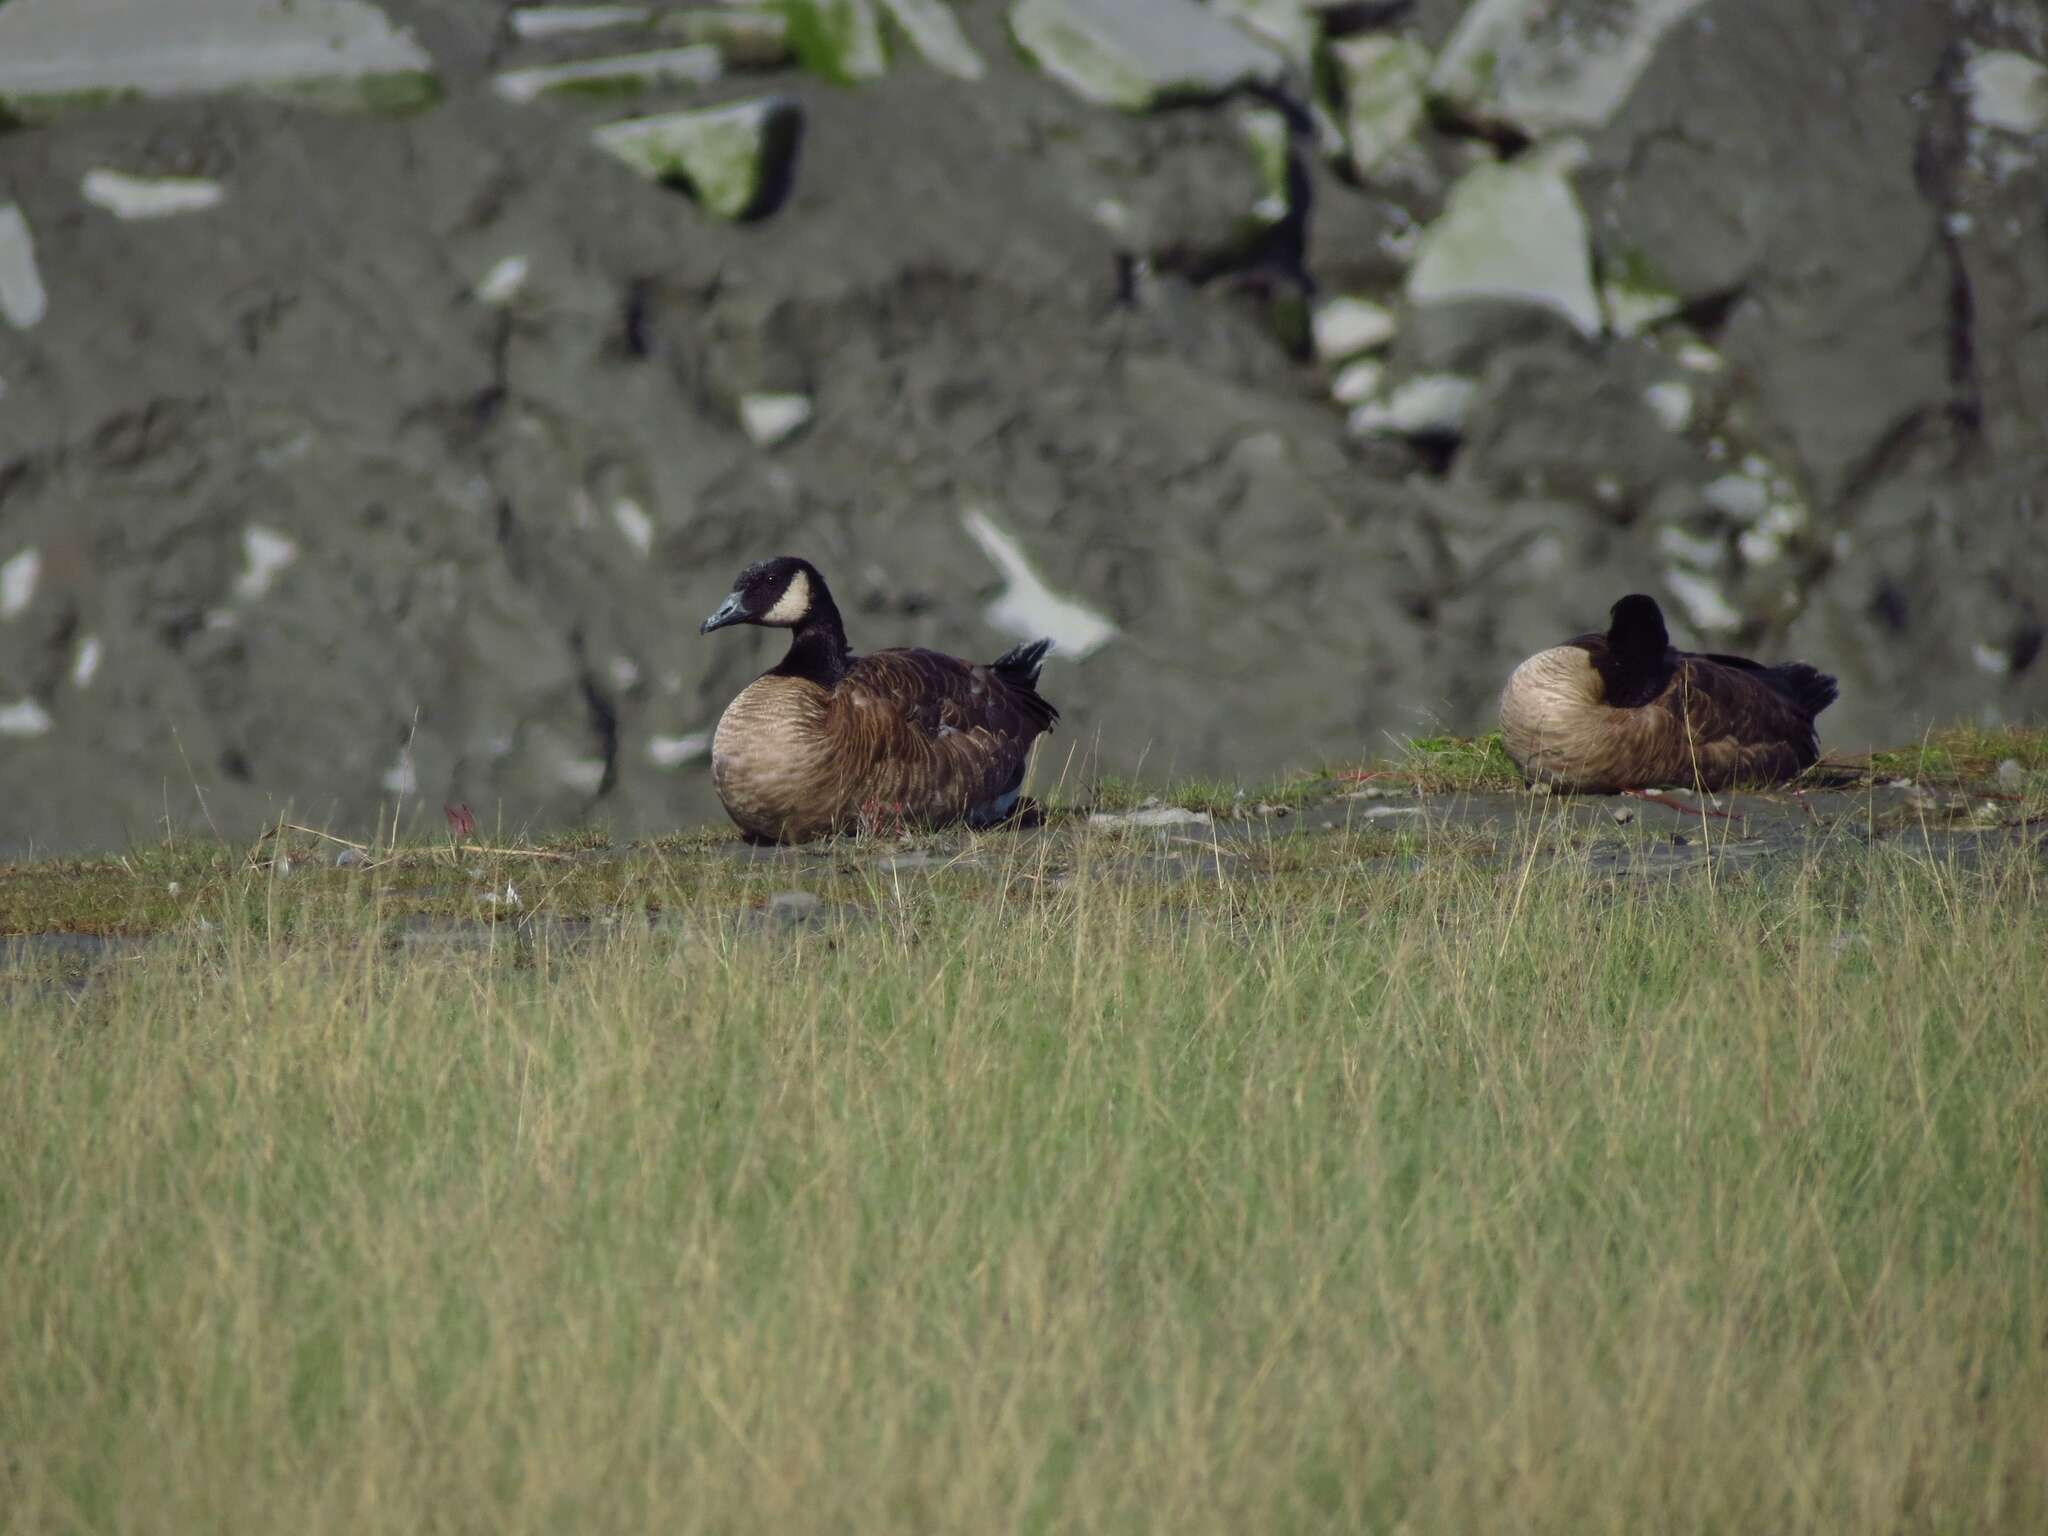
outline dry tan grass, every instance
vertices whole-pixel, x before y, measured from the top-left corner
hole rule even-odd
[[[1325,862],[1270,879],[1153,891],[1084,865],[1064,885],[1022,868],[1000,898],[962,899],[944,881],[877,881],[854,922],[775,939],[746,928],[722,887],[572,950],[399,951],[377,940],[373,905],[278,926],[253,888],[224,927],[184,933],[80,992],[19,985],[0,993],[0,1506],[12,1531],[1292,1530],[1742,1532],[2048,1530],[2048,1266],[2040,1169],[2048,1151],[2048,935],[2037,864],[2018,854],[1970,871],[1879,852],[1759,878],[1638,888],[1599,880],[1586,865]]]

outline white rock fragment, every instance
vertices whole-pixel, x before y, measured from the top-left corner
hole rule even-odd
[[[1327,51],[1342,87],[1344,99],[1343,134],[1350,163],[1356,175],[1368,179],[1414,138],[1424,121],[1431,60],[1427,50],[1409,36],[1369,33],[1334,41]]]
[[[647,758],[653,766],[663,769],[672,769],[709,756],[711,744],[711,733],[707,731],[676,736],[654,736],[648,741]]]
[[[523,255],[509,255],[497,261],[477,284],[474,290],[476,298],[484,304],[494,307],[504,307],[513,303],[524,289],[529,275],[529,259]]]
[[[1701,498],[1709,506],[1738,521],[1752,523],[1761,520],[1770,507],[1770,486],[1760,477],[1745,472],[1720,476],[1702,489]]]
[[[52,721],[46,709],[35,699],[26,697],[0,709],[0,737],[30,737],[43,735],[51,729]]]
[[[1702,343],[1690,342],[1680,346],[1674,355],[1678,365],[1690,371],[1706,374],[1717,374],[1726,368],[1725,358],[1715,349]]]
[[[1980,53],[1969,62],[1966,73],[1970,115],[1979,125],[2018,135],[2031,135],[2048,131],[2048,66],[2018,53],[1999,50]]]
[[[103,643],[96,635],[88,634],[81,639],[76,652],[71,672],[71,681],[76,688],[83,689],[90,687],[95,678],[103,657]]]
[[[36,325],[46,313],[47,297],[36,262],[29,225],[18,205],[11,203],[0,204],[0,316],[16,329],[26,330]]]
[[[1347,428],[1355,435],[1429,436],[1455,434],[1462,428],[1476,391],[1475,381],[1459,375],[1421,375],[1404,381],[1386,399],[1369,402],[1351,412]]]
[[[772,68],[788,62],[792,52],[790,32],[791,11],[782,9],[769,10],[740,7],[731,3],[717,7],[700,6],[662,12],[657,22],[661,30],[685,41],[715,45],[728,68]]]
[[[592,134],[595,143],[642,174],[659,181],[678,181],[688,186],[708,211],[728,219],[744,219],[755,212],[765,192],[791,169],[801,131],[802,110],[795,102],[782,98],[759,98],[716,108],[623,120],[601,126]]]
[[[1419,306],[1471,300],[1499,300],[1549,308],[1564,317],[1586,337],[1598,336],[1602,327],[1601,309],[1593,287],[1587,224],[1566,174],[1585,154],[1576,141],[1562,141],[1533,151],[1513,163],[1481,165],[1464,175],[1450,190],[1443,213],[1427,230],[1407,284],[1408,297]]]
[[[1725,565],[1726,547],[1724,538],[1709,534],[1698,534],[1676,525],[1665,525],[1658,530],[1658,547],[1667,557],[1694,570],[1713,571]]]
[[[1044,72],[1090,102],[1137,111],[1176,100],[1218,97],[1243,84],[1276,82],[1286,65],[1281,55],[1209,7],[1187,0],[1017,0],[1010,13],[1010,28],[1018,44]]]
[[[401,747],[395,763],[381,776],[380,783],[385,790],[399,796],[410,796],[418,793],[418,777],[414,757],[410,746]]]
[[[1359,298],[1339,297],[1318,305],[1312,316],[1312,338],[1317,357],[1326,364],[1337,364],[1384,345],[1396,335],[1397,323],[1392,312],[1383,306]]]
[[[125,220],[155,219],[202,211],[218,206],[224,200],[224,189],[219,182],[201,178],[167,177],[138,177],[104,167],[89,170],[81,180],[81,194],[84,200]]]
[[[1977,641],[1972,647],[1972,659],[1981,670],[1996,676],[2008,675],[2012,666],[2012,655],[2005,649]]]
[[[572,5],[568,6],[529,6],[513,10],[510,20],[515,35],[523,39],[538,39],[579,32],[645,24],[651,15],[646,7],[630,5]]]
[[[1372,359],[1361,359],[1345,365],[1338,372],[1332,382],[1331,393],[1333,399],[1346,406],[1357,406],[1369,400],[1379,392],[1385,373],[1384,365]]]
[[[38,548],[30,547],[20,551],[0,566],[0,621],[12,620],[27,610],[33,599],[40,575],[41,557]]]
[[[1690,386],[1681,382],[1661,382],[1650,386],[1644,392],[1644,402],[1665,428],[1672,433],[1681,433],[1691,424],[1694,408],[1694,395]]]
[[[770,447],[785,441],[810,421],[814,413],[813,403],[808,396],[792,393],[766,393],[743,396],[739,402],[739,415],[744,432],[757,446]]]
[[[1026,641],[1048,636],[1054,641],[1054,654],[1069,661],[1081,661],[1118,634],[1116,626],[1100,613],[1053,593],[1035,573],[1016,542],[978,508],[969,508],[962,513],[963,526],[1006,580],[1006,590],[984,610],[991,626]]]
[[[704,44],[591,59],[499,73],[493,83],[496,93],[505,100],[521,104],[529,102],[548,92],[577,87],[671,84],[709,84],[723,74],[723,61],[718,49]]]
[[[1303,0],[1210,0],[1211,7],[1260,40],[1279,50],[1289,61],[1304,69],[1310,67],[1321,32],[1320,23]]]
[[[1728,603],[1725,596],[1705,577],[1680,568],[1670,568],[1664,574],[1665,583],[1695,629],[1705,633],[1731,630],[1741,626],[1741,614]]]
[[[431,73],[433,60],[404,30],[395,28],[382,10],[364,0],[10,0],[0,7],[0,100],[124,93],[157,96]]]
[[[557,767],[558,777],[563,784],[579,794],[596,795],[602,787],[607,765],[602,758],[575,757],[564,759]]]
[[[614,523],[623,538],[642,556],[649,554],[653,545],[655,526],[651,517],[638,503],[630,499],[622,498],[613,504],[612,513]]]
[[[1670,32],[1705,0],[1629,0],[1598,6],[1561,6],[1557,0],[1477,0],[1467,8],[1439,58],[1430,84],[1434,92],[1473,117],[1514,123],[1537,135],[1603,126],[1626,100]]]
[[[299,552],[296,542],[287,536],[253,523],[243,530],[244,568],[235,581],[234,590],[237,597],[246,602],[258,601],[268,593],[277,575],[295,561]]]
[[[1213,825],[1213,817],[1208,813],[1175,806],[1145,806],[1132,811],[1120,813],[1096,812],[1089,814],[1089,825],[1103,827],[1156,828],[1179,826]]]
[[[987,71],[984,60],[968,41],[950,7],[942,0],[880,0],[880,4],[932,68],[957,78],[973,81],[982,79]]]
[[[1610,329],[1616,336],[1633,337],[1641,334],[1652,326],[1677,314],[1684,308],[1684,302],[1679,295],[1643,279],[1618,278],[1601,284],[1600,296]]]
[[[1785,540],[1776,530],[1761,528],[1744,529],[1738,536],[1737,543],[1738,552],[1747,564],[1753,566],[1767,566],[1782,558],[1785,551]]]

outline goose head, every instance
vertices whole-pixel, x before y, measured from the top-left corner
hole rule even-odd
[[[814,567],[800,558],[784,556],[758,562],[744,569],[735,580],[732,591],[700,627],[700,635],[736,624],[752,624],[769,627],[796,628],[831,603],[822,579]]]

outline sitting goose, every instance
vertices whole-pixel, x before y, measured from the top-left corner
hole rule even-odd
[[[726,810],[750,841],[797,842],[857,827],[863,816],[885,815],[929,826],[962,821],[981,828],[1004,820],[1015,808],[1033,744],[1057,720],[1057,710],[1035,691],[1049,639],[1018,646],[991,664],[979,665],[921,648],[889,649],[862,656],[852,654],[838,610],[818,569],[800,558],[782,557],[749,565],[699,633],[747,623],[792,630],[790,649],[781,663],[745,688],[724,711],[713,738],[711,777]]]
[[[1674,785],[1716,790],[1733,784],[1781,781],[1797,777],[1819,757],[1814,719],[1837,698],[1837,680],[1800,661],[1767,667],[1746,658],[1673,650],[1661,611],[1652,597],[1633,593],[1613,605],[1606,634],[1586,633],[1532,656],[1515,668],[1500,697],[1500,715],[1505,749],[1529,782],[1546,782],[1562,789],[1601,793]]]

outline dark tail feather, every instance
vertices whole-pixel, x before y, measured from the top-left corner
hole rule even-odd
[[[1037,693],[1036,688],[1044,658],[1054,644],[1048,637],[1014,647],[991,665],[991,671],[1016,690],[1015,700],[1037,724],[1041,731],[1050,731],[1060,716],[1057,708]]]
[[[1045,657],[1054,644],[1050,637],[1041,639],[1016,646],[992,663],[992,670],[1010,682],[1023,687],[1035,689]]]
[[[1816,717],[1838,698],[1837,679],[1805,663],[1792,662],[1766,668],[1766,675],[1777,689],[1795,701],[1809,717]]]

